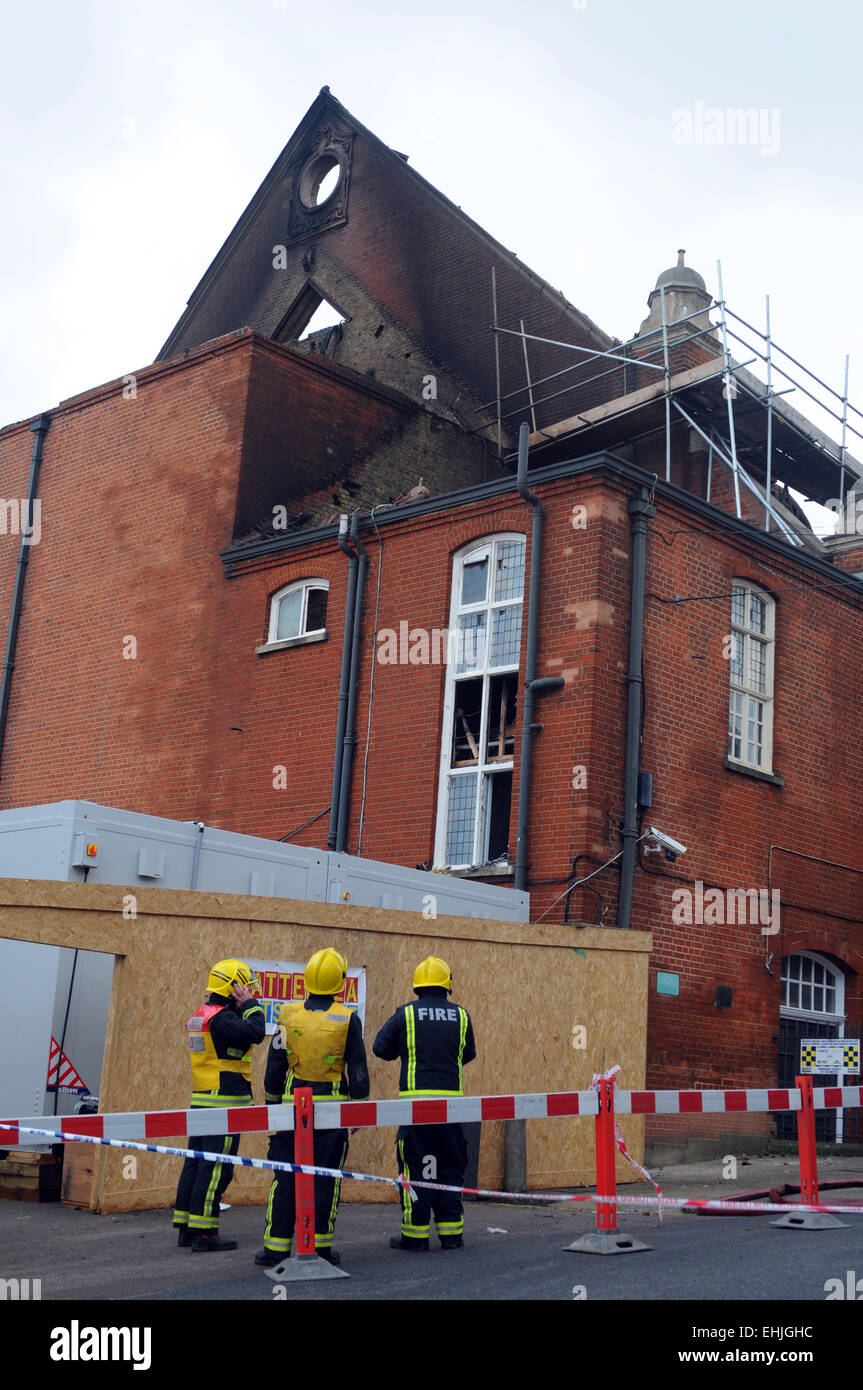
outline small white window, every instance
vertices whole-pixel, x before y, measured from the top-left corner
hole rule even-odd
[[[775,605],[771,597],[754,586],[742,581],[735,581],[732,586],[730,649],[730,687],[728,760],[767,773],[772,773],[773,677],[774,627]]]
[[[329,584],[327,580],[311,579],[292,584],[278,591],[271,596],[268,645],[325,634],[326,628],[326,612]]]

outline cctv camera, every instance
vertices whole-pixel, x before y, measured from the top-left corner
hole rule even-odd
[[[647,848],[655,852],[664,851],[666,859],[672,862],[680,855],[687,852],[687,847],[672,837],[651,826],[649,830],[647,838],[655,843]]]

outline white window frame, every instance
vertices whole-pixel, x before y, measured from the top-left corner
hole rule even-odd
[[[313,591],[323,590],[329,594],[329,581],[321,578],[309,578],[285,585],[270,596],[269,607],[268,638],[266,642],[255,651],[273,650],[317,640],[323,640],[326,636],[326,627],[307,630],[309,593]],[[278,626],[279,610],[282,600],[298,591],[302,592],[302,600],[299,632],[290,638],[278,639]]]
[[[492,677],[515,674],[517,684],[521,657],[521,638],[515,662],[497,666],[490,665],[492,612],[519,603],[524,627],[525,575],[519,598],[494,599],[495,556],[499,545],[506,542],[518,542],[523,546],[526,559],[526,536],[519,532],[500,532],[472,542],[453,556],[446,684],[443,714],[436,834],[434,856],[435,867],[464,871],[486,863],[489,827],[487,813],[488,781],[496,773],[514,772],[514,757],[485,761],[478,757],[477,763],[458,772],[452,768],[451,757],[457,689],[463,681],[482,677],[484,682],[483,707],[478,745],[481,751],[486,749],[489,712],[488,691]],[[451,778],[476,774],[479,781],[474,819],[474,855],[470,862],[448,864],[446,859],[449,801]],[[459,677],[457,672],[459,652],[459,616],[472,613],[487,613],[484,661]],[[485,601],[477,604],[461,604],[460,599],[465,566],[484,557],[489,558],[488,583]],[[516,723],[520,718],[521,692],[516,688]]]
[[[845,976],[843,971],[832,961],[816,952],[805,950],[790,953],[782,960],[780,1016],[789,1018],[822,1023],[829,1022],[843,1026],[845,1022],[845,1000],[844,996]],[[807,958],[818,965],[830,976],[835,990],[835,1009],[831,1012],[804,1009],[788,1005],[784,1002],[786,997],[786,979],[785,968],[790,959]]]
[[[769,775],[773,774],[773,722],[774,696],[775,601],[768,593],[748,580],[732,579],[732,589],[744,591],[744,623],[736,623],[732,616],[730,632],[733,641],[736,633],[742,646],[742,679],[735,682],[731,654],[729,658],[729,723],[727,741],[727,760],[730,764]],[[755,701],[763,705],[762,724],[761,761],[748,755],[748,728],[750,720],[750,701]],[[757,642],[765,644],[764,690],[760,691],[747,681],[752,645]],[[752,596],[759,599],[765,606],[765,621],[763,633],[752,627],[750,621]],[[732,750],[732,716],[741,718],[740,755],[735,755]],[[742,713],[733,707],[738,703],[742,706]]]

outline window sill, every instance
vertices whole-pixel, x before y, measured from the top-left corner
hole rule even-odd
[[[320,642],[327,640],[328,632],[324,630],[275,642],[262,644],[255,647],[255,654],[260,656],[274,652]]]
[[[727,770],[745,775],[781,787],[785,785],[784,779],[779,773],[767,773],[747,765],[735,762],[726,757],[723,761],[723,766]]]
[[[515,874],[515,865],[498,863],[485,866],[471,867],[464,869],[448,869],[443,871],[453,877],[472,878],[483,879],[493,877],[509,877]]]

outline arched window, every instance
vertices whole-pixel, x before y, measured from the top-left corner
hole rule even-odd
[[[769,595],[746,581],[733,581],[732,587],[730,650],[730,684],[728,761],[767,773],[772,773],[773,667],[775,604]]]
[[[504,534],[469,545],[454,558],[435,864],[451,868],[469,868],[508,860],[525,556],[524,536]]]
[[[781,1007],[783,1016],[836,1021],[844,1015],[844,976],[841,970],[824,957],[812,952],[804,951],[785,957],[782,964],[782,984]]]
[[[313,639],[326,636],[326,613],[329,581],[321,579],[308,579],[293,583],[279,590],[271,596],[267,646],[289,642],[299,643],[306,639]]]

